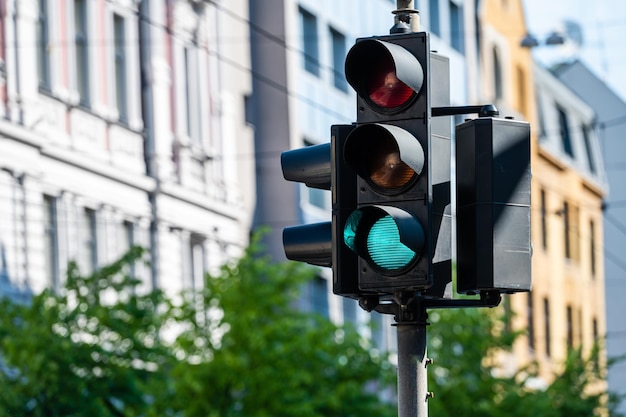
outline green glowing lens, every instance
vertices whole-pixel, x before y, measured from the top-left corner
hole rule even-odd
[[[386,215],[375,222],[371,228],[367,237],[367,251],[372,261],[379,267],[384,270],[391,271],[400,270],[410,264],[416,258],[416,253],[401,242],[397,224],[391,216]]]

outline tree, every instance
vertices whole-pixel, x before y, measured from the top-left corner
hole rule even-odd
[[[0,313],[0,416],[247,416],[346,416],[370,413],[380,416],[395,416],[395,405],[380,402],[377,387],[394,376],[384,357],[376,354],[354,328],[335,325],[321,317],[300,312],[295,307],[298,291],[313,275],[313,270],[290,263],[275,264],[262,257],[255,243],[238,262],[224,266],[218,274],[207,277],[203,292],[168,297],[160,291],[141,293],[138,282],[125,275],[126,266],[140,259],[143,251],[135,249],[119,261],[88,276],[81,276],[75,264],[70,264],[64,288],[60,292],[47,291],[35,296],[29,304],[17,304],[1,300]]]
[[[0,374],[0,415],[12,416],[104,416],[149,415],[156,394],[165,391],[167,367],[171,354],[158,338],[164,322],[160,311],[165,304],[164,294],[157,291],[142,295],[130,290],[138,283],[123,274],[126,265],[139,259],[143,252],[136,247],[120,260],[86,277],[80,275],[76,264],[70,263],[64,288],[59,294],[47,289],[34,297],[29,304],[17,304],[5,299],[0,303],[0,352],[3,364]]]
[[[435,310],[429,314],[433,325],[429,327],[429,355],[436,361],[429,367],[430,389],[435,391],[437,397],[429,402],[430,414],[440,417],[450,416],[459,417],[480,415],[485,416],[530,416],[553,417],[601,416],[606,409],[611,416],[616,416],[615,409],[618,400],[614,395],[598,389],[606,376],[599,356],[601,350],[596,346],[588,357],[584,356],[579,348],[571,350],[561,372],[555,376],[554,381],[544,390],[531,389],[527,381],[537,376],[532,365],[509,377],[498,376],[497,364],[493,359],[496,352],[509,351],[519,334],[506,331],[505,319],[498,310],[474,309]]]
[[[64,288],[57,293],[48,290],[36,295],[28,305],[0,300],[0,416],[185,416],[256,417],[273,416],[296,417],[377,415],[396,416],[396,405],[381,401],[379,392],[395,385],[395,375],[386,357],[375,351],[352,326],[338,326],[321,317],[297,310],[298,290],[314,276],[315,270],[295,263],[273,263],[262,257],[258,246],[254,243],[238,261],[223,266],[219,272],[207,277],[203,291],[170,296],[159,291],[141,292],[137,281],[125,275],[128,265],[141,259],[142,251],[136,248],[120,260],[86,277],[71,263]],[[431,416],[592,416],[605,406],[613,410],[605,392],[594,393],[593,387],[604,375],[597,349],[589,359],[576,350],[572,351],[562,373],[542,392],[527,387],[530,369],[507,378],[498,375],[492,353],[510,348],[517,335],[506,332],[496,309],[430,310],[429,354],[436,362],[429,367],[430,387],[437,395],[429,403]]]
[[[368,342],[361,337],[353,327],[335,325],[325,318],[300,312],[295,306],[299,289],[313,277],[314,270],[295,263],[273,264],[259,254],[258,249],[254,244],[236,265],[224,265],[219,274],[207,277],[201,300],[187,302],[179,313],[185,321],[195,325],[179,337],[179,345],[185,356],[186,362],[176,373],[177,401],[194,405],[184,411],[186,416],[244,416],[248,417],[277,416],[358,416],[363,415],[396,416],[396,405],[382,403],[377,395],[379,383],[386,384],[395,377],[384,357],[375,355]],[[206,345],[213,356],[210,360],[200,360],[197,365],[189,364],[206,353]],[[209,316],[198,316],[197,305],[208,306]]]

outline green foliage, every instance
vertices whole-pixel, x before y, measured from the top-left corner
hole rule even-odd
[[[206,323],[190,329],[181,338],[186,359],[191,359],[203,352],[197,352],[197,346],[212,346],[213,359],[189,366],[185,363],[176,373],[177,400],[182,403],[194,403],[184,411],[186,416],[301,416],[354,416],[368,414],[383,416],[395,415],[395,405],[382,404],[370,387],[383,376],[392,374],[382,357],[373,356],[366,341],[351,327],[338,327],[325,319],[300,312],[295,307],[298,289],[312,277],[310,269],[294,263],[273,265],[261,256],[254,245],[236,265],[225,265],[219,274],[207,278],[201,304],[224,312],[211,317],[211,309]],[[205,327],[224,330],[224,336],[218,340],[211,339],[215,332],[206,332]],[[186,304],[187,321],[192,322],[198,311]]]
[[[141,295],[136,282],[124,274],[129,264],[142,258],[142,250],[134,249],[121,260],[87,277],[81,276],[74,263],[69,267],[66,285],[58,295],[48,290],[34,297],[27,306],[2,300],[0,307],[0,416],[247,416],[353,416],[371,413],[380,416],[395,416],[395,405],[382,404],[377,395],[378,384],[393,376],[384,359],[376,355],[353,328],[336,326],[323,318],[300,312],[294,307],[298,291],[311,276],[311,270],[292,264],[273,264],[260,256],[255,244],[237,263],[224,266],[218,275],[207,277],[205,291],[170,298],[157,291]]]
[[[380,401],[380,392],[395,385],[395,374],[388,361],[375,350],[351,326],[337,326],[323,318],[297,310],[298,290],[312,278],[312,270],[295,263],[275,264],[262,257],[255,242],[239,261],[223,266],[217,274],[207,277],[203,291],[170,297],[158,291],[142,294],[136,281],[125,275],[129,265],[142,259],[142,251],[136,248],[116,263],[83,277],[73,263],[69,266],[66,284],[61,292],[44,291],[26,305],[0,300],[0,416],[84,416],[271,417],[394,416],[397,406]],[[532,367],[509,377],[501,377],[492,354],[510,349],[517,335],[509,332],[497,309],[431,310],[429,331],[429,355],[435,362],[429,368],[429,387],[437,395],[429,402],[430,414],[437,417],[502,416],[570,417],[602,415],[603,408],[613,413],[614,398],[593,388],[602,386],[605,370],[597,348],[588,359],[574,349],[552,384],[544,390],[529,389]]]
[[[87,277],[81,276],[75,264],[69,264],[66,285],[60,295],[47,290],[34,297],[30,304],[24,305],[2,300],[0,307],[0,350],[4,364],[4,372],[0,372],[0,415],[13,416],[103,416],[140,415],[148,410],[152,400],[144,394],[161,390],[168,354],[158,337],[162,324],[158,309],[163,303],[163,295],[158,292],[142,295],[122,290],[134,287],[135,282],[123,274],[126,265],[139,259],[143,252],[136,247],[119,261]],[[107,301],[101,300],[107,291],[116,296]]]
[[[429,327],[429,355],[436,361],[429,368],[429,389],[437,394],[429,403],[430,414],[439,417],[499,416],[572,417],[604,416],[607,410],[614,417],[617,398],[601,390],[606,370],[600,359],[600,349],[596,346],[589,357],[584,357],[580,349],[571,350],[561,373],[555,375],[554,382],[544,390],[531,388],[529,382],[536,377],[535,366],[530,366],[509,377],[500,377],[496,369],[497,365],[492,359],[493,353],[510,351],[517,334],[508,332],[505,323],[507,318],[500,315],[499,310],[472,309],[440,310],[429,313],[433,325]]]
[[[504,332],[496,335],[493,331],[495,320],[494,310],[468,309],[437,310],[428,313],[432,324],[429,328],[429,355],[435,361],[429,368],[429,389],[435,392],[436,397],[428,403],[432,415],[461,417],[466,416],[484,415],[494,407],[495,393],[508,390],[510,385],[510,380],[496,378],[494,374],[494,366],[483,359],[498,349],[509,349],[512,343],[512,336]]]

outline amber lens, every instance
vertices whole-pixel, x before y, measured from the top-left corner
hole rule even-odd
[[[383,138],[375,143],[377,143],[376,149],[372,149],[369,154],[371,155],[367,162],[367,167],[370,180],[379,187],[386,189],[396,189],[404,186],[415,176],[415,171],[400,159],[400,154],[398,149],[396,143],[388,138]]]

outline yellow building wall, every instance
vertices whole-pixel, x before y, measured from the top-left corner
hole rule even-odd
[[[538,119],[534,89],[532,57],[529,50],[520,46],[520,42],[526,34],[522,0],[484,0],[479,13],[481,36],[481,72],[483,100],[496,104],[502,116],[513,116],[530,122],[532,135],[531,158],[533,176],[532,193],[533,291],[529,294],[523,293],[507,296],[514,315],[512,322],[513,328],[526,330],[534,336],[532,343],[527,336],[519,338],[514,348],[514,355],[510,359],[518,368],[534,360],[539,362],[542,377],[548,382],[552,380],[554,371],[558,371],[566,356],[569,336],[575,346],[583,345],[585,352],[589,351],[598,337],[605,335],[606,329],[604,297],[604,276],[602,243],[602,192],[585,181],[580,175],[540,148],[538,140]],[[565,243],[564,200],[569,202],[571,223],[579,227],[570,227],[571,260],[565,257]],[[591,220],[594,224],[593,239],[596,248],[592,256]],[[595,273],[591,273],[592,257],[595,258]],[[547,244],[544,249],[543,234],[545,229]],[[542,189],[546,206],[542,209]],[[499,79],[501,87],[495,87]],[[568,306],[571,313],[568,321]]]

